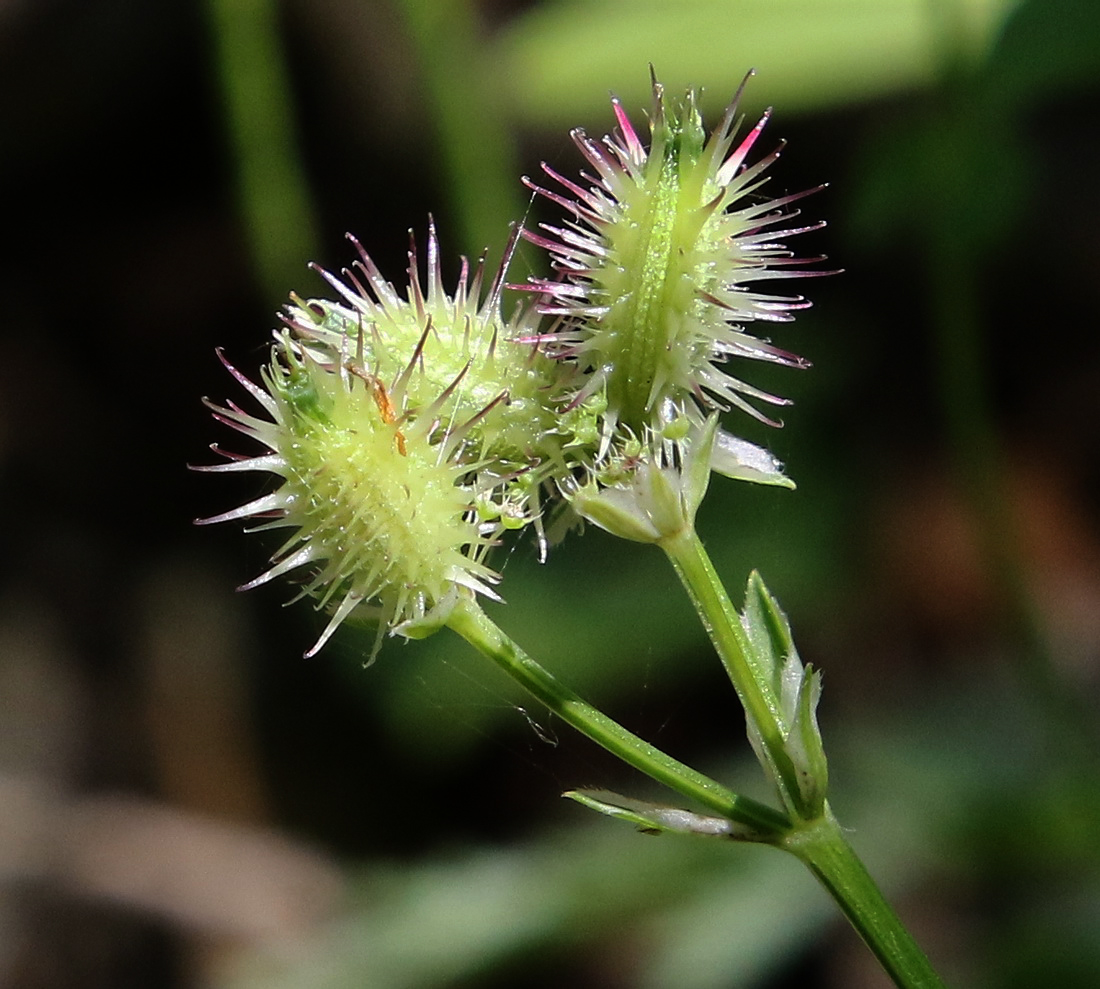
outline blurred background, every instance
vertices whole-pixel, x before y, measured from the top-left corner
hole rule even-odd
[[[394,282],[403,281],[409,235],[435,216],[452,278],[461,255],[501,250],[510,219],[553,219],[519,184],[543,159],[568,176],[581,166],[568,129],[610,130],[612,92],[641,122],[652,62],[671,94],[700,85],[713,122],[750,66],[746,113],[776,107],[763,144],[790,142],[766,189],[773,196],[830,182],[801,206],[830,226],[793,244],[801,254],[826,253],[844,275],[801,284],[816,306],[772,336],[815,363],[810,372],[750,367],[752,382],[796,399],[782,431],[742,419],[730,425],[784,459],[797,493],[715,481],[698,525],[736,600],[750,568],[759,568],[791,617],[803,659],[825,670],[823,723],[837,816],[950,984],[989,987],[1100,985],[1100,792],[1097,705],[1100,698],[1100,6],[1087,0],[286,0],[0,0],[0,200],[3,204],[0,471],[5,564],[0,582],[0,985],[20,989],[150,986],[284,989],[875,987],[887,982],[806,871],[771,849],[645,836],[558,798],[570,786],[598,786],[660,800],[652,787],[536,708],[452,636],[386,647],[372,668],[361,667],[371,637],[343,631],[317,658],[302,659],[324,620],[305,605],[284,609],[288,585],[234,594],[276,547],[231,527],[193,528],[192,522],[260,494],[260,480],[188,473],[230,438],[199,402],[240,397],[213,350],[255,375],[286,292],[325,293],[308,260],[337,270],[352,259],[351,230]],[[546,666],[643,736],[744,792],[767,797],[747,753],[738,705],[662,555],[587,532],[539,563],[526,543],[502,559],[506,604],[490,613]],[[530,247],[515,259],[513,281],[542,269]]]

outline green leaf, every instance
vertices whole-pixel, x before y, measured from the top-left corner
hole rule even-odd
[[[823,814],[828,784],[828,766],[816,714],[816,710],[821,694],[821,673],[807,665],[800,682],[796,709],[787,743],[787,751],[798,775],[798,782],[803,801],[810,815],[815,817]]]
[[[703,815],[678,808],[653,803],[602,790],[573,790],[565,792],[563,796],[599,813],[634,824],[647,833],[674,833],[757,841],[760,836],[750,828],[722,817]]]
[[[784,487],[790,489],[795,489],[795,482],[784,475],[781,462],[768,451],[762,447],[720,430],[713,445],[710,466],[715,472],[732,479],[744,480],[759,484]]]
[[[783,748],[795,771],[799,794],[788,794],[772,769],[773,760],[764,753],[761,733],[749,719],[749,739],[761,762],[769,771],[789,810],[806,819],[812,819],[823,813],[828,781],[827,761],[816,716],[821,690],[821,673],[801,664],[786,615],[768,591],[759,573],[755,571],[749,577],[742,620],[754,656],[751,661],[767,675],[766,687],[770,688],[776,720],[783,739]]]
[[[742,621],[755,657],[754,664],[766,674],[770,705],[781,720],[786,721],[783,717],[783,672],[786,659],[796,652],[786,617],[768,591],[759,573],[753,570],[748,580]],[[789,722],[782,726],[787,729]]]

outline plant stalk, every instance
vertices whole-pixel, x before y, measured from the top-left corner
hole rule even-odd
[[[790,821],[783,813],[751,799],[737,794],[717,782],[676,760],[637,736],[579,697],[529,656],[488,618],[472,598],[462,596],[448,620],[448,626],[478,650],[564,721],[623,761],[685,797],[730,820],[745,826],[761,841],[775,841],[790,829]]]
[[[779,846],[792,853],[807,866],[838,905],[856,931],[874,954],[887,974],[900,989],[943,989],[944,984],[932,967],[928,959],[884,897],[855,851],[847,841],[827,804],[825,815],[794,830]]]
[[[778,701],[772,688],[770,672],[757,659],[738,615],[693,526],[688,526],[675,536],[664,539],[659,544],[671,561],[711,640],[744,707],[748,718],[758,731],[764,752],[773,770],[773,776],[787,807],[797,806],[801,801],[796,772],[787,751],[779,720]]]
[[[915,940],[909,934],[842,833],[826,801],[823,815],[795,822],[788,834],[772,844],[795,855],[806,864],[837,904],[899,989],[942,989],[943,984]],[[799,790],[778,717],[769,671],[755,652],[738,615],[693,527],[661,542],[694,605],[763,744],[763,756],[768,759],[785,804],[797,812]]]

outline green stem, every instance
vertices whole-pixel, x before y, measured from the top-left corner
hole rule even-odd
[[[745,709],[748,720],[759,733],[763,750],[785,803],[791,809],[799,808],[801,801],[796,772],[787,751],[780,725],[778,701],[771,687],[771,671],[764,668],[750,644],[739,617],[693,526],[688,526],[672,537],[667,537],[659,543],[670,559],[710,638]]]
[[[449,626],[564,721],[623,761],[684,796],[728,819],[747,826],[763,840],[774,840],[790,829],[790,822],[784,814],[765,805],[734,793],[724,786],[674,759],[632,733],[575,694],[530,657],[489,619],[474,600],[463,596],[448,620]]]
[[[854,850],[846,840],[827,806],[824,816],[793,831],[779,846],[792,853],[807,865],[841,909],[853,927],[874,954],[895,985],[904,989],[935,989],[944,985],[927,958],[885,899]]]
[[[786,749],[771,672],[757,654],[694,528],[690,526],[660,543],[673,564],[706,629],[745,708],[747,717],[759,733],[763,751],[787,807],[802,818],[776,845],[802,860],[819,880],[895,982],[901,989],[927,989],[943,986],[930,963],[882,895],[863,864],[845,839],[826,802],[823,813],[808,819],[797,784],[796,771]]]

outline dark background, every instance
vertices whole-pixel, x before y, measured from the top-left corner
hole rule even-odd
[[[0,0],[0,297],[3,301],[0,461],[4,562],[0,586],[0,984],[13,987],[112,986],[878,986],[885,982],[809,876],[771,850],[647,838],[557,798],[575,784],[654,792],[524,699],[457,641],[390,642],[369,670],[360,665],[371,638],[344,632],[314,660],[301,659],[323,622],[283,586],[235,595],[275,547],[232,528],[191,525],[259,493],[260,481],[191,474],[213,441],[234,445],[198,399],[238,397],[213,348],[255,375],[286,292],[323,293],[304,263],[347,264],[351,229],[395,283],[401,281],[409,231],[436,217],[453,278],[457,255],[499,246],[528,203],[518,179],[545,159],[567,175],[580,168],[568,128],[610,129],[609,88],[641,123],[651,61],[673,92],[702,84],[712,122],[749,65],[748,115],[775,103],[769,138],[790,141],[767,187],[773,195],[830,182],[803,207],[829,229],[801,238],[800,253],[827,253],[844,275],[801,285],[816,305],[774,339],[814,361],[810,372],[749,368],[750,380],[796,399],[783,431],[729,421],[782,457],[800,489],[792,494],[715,480],[699,528],[733,592],[756,566],[789,612],[803,657],[826,671],[822,715],[838,816],[949,982],[986,987],[1100,983],[1096,713],[1100,614],[1100,343],[1100,15],[1088,0],[997,4],[504,3],[435,5],[364,0],[284,3]],[[737,787],[761,795],[734,697],[660,554],[587,531],[538,565],[531,545],[510,552],[496,619],[549,667],[644,736]],[[542,263],[530,248],[517,258],[513,281]]]

